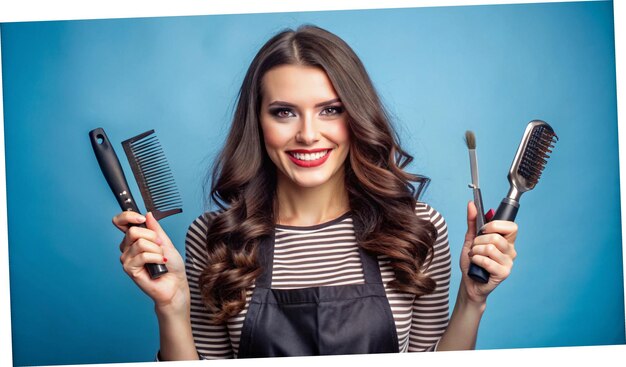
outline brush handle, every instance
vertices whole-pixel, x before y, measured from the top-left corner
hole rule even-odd
[[[102,172],[118,203],[123,211],[133,211],[139,213],[139,210],[132,195],[122,168],[118,158],[106,134],[102,128],[98,128],[89,132],[91,144]],[[146,264],[146,268],[153,280],[168,272],[165,264]],[[146,228],[145,224],[139,224],[140,227]]]
[[[507,197],[503,199],[498,208],[492,220],[514,221],[518,211],[519,207],[519,203],[516,201]],[[489,279],[490,274],[483,268],[473,263],[471,263],[468,271],[468,275],[474,280],[480,283],[487,283]],[[483,235],[482,231],[479,231],[477,235]]]

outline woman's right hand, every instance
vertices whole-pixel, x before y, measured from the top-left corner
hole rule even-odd
[[[158,311],[163,312],[183,313],[188,312],[190,301],[189,291],[183,259],[168,237],[152,214],[148,213],[145,217],[138,213],[130,211],[125,211],[113,217],[113,224],[126,234],[119,247],[122,252],[120,259],[126,274],[138,285],[142,291],[152,298]],[[168,272],[153,280],[144,266],[148,263],[167,264]],[[147,228],[132,225],[144,223]]]

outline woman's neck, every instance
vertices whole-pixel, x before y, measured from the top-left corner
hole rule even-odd
[[[339,217],[350,210],[348,194],[346,189],[343,175],[335,175],[331,180],[319,186],[313,187],[303,187],[295,185],[289,178],[282,176],[278,176],[277,189],[277,224],[297,226],[311,226],[326,222]]]

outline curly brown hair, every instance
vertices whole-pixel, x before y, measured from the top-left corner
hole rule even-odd
[[[210,198],[221,210],[210,222],[207,234],[207,265],[200,277],[202,299],[216,323],[223,323],[240,312],[245,307],[246,293],[261,271],[257,261],[259,244],[262,239],[272,235],[275,228],[276,169],[265,150],[259,120],[262,93],[261,84],[263,76],[274,67],[287,64],[319,67],[326,73],[346,109],[350,134],[349,154],[345,164],[345,183],[354,224],[360,229],[356,235],[359,246],[373,254],[389,257],[396,278],[388,285],[401,291],[419,296],[430,293],[435,289],[435,282],[422,271],[432,259],[433,245],[438,232],[430,221],[419,219],[415,214],[416,199],[429,181],[425,177],[405,172],[404,168],[414,159],[400,147],[399,141],[365,68],[353,50],[339,37],[318,27],[307,25],[294,30],[285,30],[272,37],[258,52],[247,71],[240,90],[232,124],[225,145],[212,170]]]

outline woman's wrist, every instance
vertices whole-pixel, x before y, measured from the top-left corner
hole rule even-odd
[[[486,299],[482,298],[478,299],[471,297],[463,281],[459,288],[454,308],[447,328],[437,346],[437,351],[462,350],[470,350],[475,349],[477,335],[479,326],[486,307]]]
[[[192,331],[190,315],[190,308],[188,302],[181,302],[173,304],[155,306],[155,310],[158,318],[160,339],[160,350],[158,359],[163,361],[184,360],[191,360],[199,358],[195,347]]]
[[[155,312],[160,321],[161,320],[184,317],[189,318],[190,312],[190,295],[189,290],[187,287],[176,294],[172,299],[167,302],[155,302]]]
[[[475,298],[470,295],[464,283],[461,283],[457,297],[456,307],[461,307],[462,309],[472,313],[482,315],[486,309],[486,297]]]

